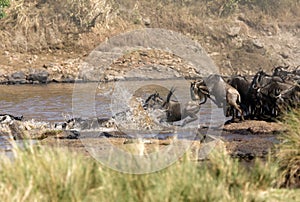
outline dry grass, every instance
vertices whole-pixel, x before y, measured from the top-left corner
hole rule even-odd
[[[37,26],[36,29],[38,29],[42,22],[45,22],[45,20],[54,21],[52,20],[59,21],[61,17],[68,23],[73,23],[80,29],[85,30],[95,25],[95,23],[102,23],[106,21],[110,12],[112,8],[110,4],[108,4],[106,0],[75,0],[59,1],[55,0],[43,1],[28,1],[22,0],[20,1],[12,0],[10,7],[8,10],[8,17],[5,19],[8,24],[10,23],[14,25],[14,27],[19,26],[23,26],[26,30],[33,26]],[[45,17],[50,19],[42,19]],[[39,9],[32,9],[37,8]]]
[[[91,50],[108,37],[134,29],[148,26],[173,30],[191,36],[191,38],[203,41],[207,37],[213,37],[210,43],[215,43],[216,50],[211,51],[216,51],[220,49],[218,47],[223,41],[226,45],[226,34],[222,33],[223,38],[218,37],[219,30],[214,30],[219,27],[224,32],[223,25],[227,24],[226,20],[234,22],[235,14],[245,14],[247,22],[258,27],[264,27],[265,25],[261,23],[261,18],[267,18],[269,22],[277,21],[278,16],[297,15],[299,7],[299,1],[289,0],[280,1],[270,0],[207,0],[203,1],[189,0],[153,0],[143,1],[130,0],[126,1],[118,0],[68,0],[64,1],[52,0],[45,1],[41,0],[32,1],[18,0],[11,0],[11,6],[6,10],[7,16],[1,20],[0,40],[8,47],[21,51],[42,50],[52,49],[76,50],[81,51],[89,49]],[[288,19],[294,19],[292,16]]]

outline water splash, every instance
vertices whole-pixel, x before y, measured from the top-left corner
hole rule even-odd
[[[141,137],[142,135],[154,133],[158,131],[164,130],[164,126],[160,123],[161,114],[162,115],[166,113],[162,110],[146,110],[142,107],[143,103],[140,98],[135,97],[130,100],[128,104],[127,108],[129,109],[124,112],[119,113],[115,115],[114,119],[117,125],[117,128],[123,132],[124,132],[129,135],[131,134],[132,135],[136,137]]]

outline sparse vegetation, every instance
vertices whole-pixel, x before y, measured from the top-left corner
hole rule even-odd
[[[8,7],[10,5],[10,1],[8,0],[0,0],[0,19],[4,17],[5,15],[4,8]]]
[[[263,12],[268,15],[278,16],[283,11],[292,11],[295,7],[299,6],[299,1],[289,0],[280,1],[276,0],[215,0],[217,1],[208,0],[207,5],[208,9],[212,11],[212,13],[220,17],[226,17],[229,15],[234,13],[235,11],[244,6],[253,9],[257,8]]]
[[[280,169],[280,173],[279,186],[284,187],[295,187],[300,188],[300,124],[299,126],[300,120],[300,110],[298,110],[288,114],[286,120],[285,118],[285,122],[289,127],[289,131],[281,136],[281,142],[279,146],[279,150],[277,156]]]
[[[33,201],[37,199],[43,201],[117,201],[121,200],[128,201],[241,201],[296,201],[297,190],[275,189],[274,187],[278,169],[276,165],[272,162],[271,158],[265,162],[257,161],[253,167],[246,168],[236,160],[229,157],[222,150],[217,150],[211,155],[209,161],[200,163],[189,160],[188,156],[168,168],[158,172],[141,175],[123,174],[107,168],[103,166],[98,162],[94,160],[65,150],[34,146],[23,150],[15,149],[15,158],[12,160],[5,157],[1,157],[0,168],[0,193],[2,201]]]
[[[10,1],[10,7],[6,9],[7,17],[1,20],[0,27],[0,39],[4,51],[20,53],[33,53],[39,55],[39,53],[60,51],[68,54],[72,52],[80,56],[87,54],[107,38],[132,30],[146,27],[167,29],[182,33],[201,43],[207,52],[218,53],[222,48],[222,55],[214,54],[213,58],[222,71],[234,71],[240,73],[240,66],[244,66],[248,70],[259,66],[270,68],[279,65],[281,58],[274,55],[270,60],[269,54],[273,51],[267,43],[263,48],[257,49],[252,47],[252,37],[264,37],[269,34],[274,35],[286,27],[293,32],[297,29],[297,19],[299,15],[299,1],[291,0],[276,1],[272,0],[208,0],[204,1],[188,0],[143,0],[139,1],[133,0],[73,0],[63,1],[51,0],[45,1],[41,0],[33,1],[17,0],[19,1]],[[235,29],[240,38],[228,37],[228,32]]]

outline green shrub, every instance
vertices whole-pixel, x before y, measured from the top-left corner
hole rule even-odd
[[[210,156],[210,160],[205,162],[199,162],[191,161],[186,157],[167,168],[158,172],[141,175],[125,174],[112,170],[103,166],[98,162],[87,157],[84,157],[77,153],[72,153],[66,150],[35,146],[22,150],[16,149],[14,160],[2,157],[0,163],[0,191],[1,201],[105,201],[284,201],[293,201],[297,193],[293,191],[274,189],[272,184],[277,173],[272,163],[257,162],[251,168],[247,168],[242,165],[238,161],[231,158],[222,151],[217,150]]]
[[[278,148],[279,150],[277,156],[280,170],[279,183],[279,187],[295,187],[300,188],[300,124],[299,126],[300,120],[300,110],[295,110],[297,111],[292,112],[286,116],[285,123],[288,127],[288,132],[282,134],[281,138],[281,142]]]
[[[10,1],[8,0],[0,0],[0,19],[4,17],[5,15],[4,8],[9,6],[10,5]]]

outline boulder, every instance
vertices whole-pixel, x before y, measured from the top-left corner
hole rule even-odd
[[[8,84],[23,84],[27,83],[26,76],[24,72],[22,71],[18,71],[20,72],[16,72],[12,74],[8,77]]]
[[[34,70],[33,72],[28,75],[27,80],[31,83],[39,83],[44,84],[48,82],[48,78],[49,74],[46,70]]]

